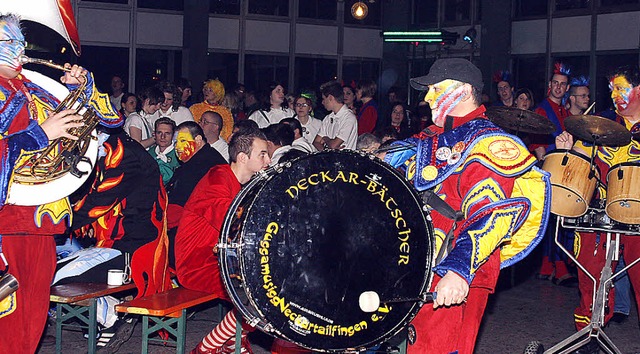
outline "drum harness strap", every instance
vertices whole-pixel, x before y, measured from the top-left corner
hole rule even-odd
[[[457,226],[457,222],[463,219],[463,212],[455,210],[435,193],[431,190],[426,190],[420,193],[424,203],[430,206],[446,218],[453,220],[452,228],[448,232],[439,251],[435,261],[436,266],[446,254],[448,254],[452,247],[454,232]]]

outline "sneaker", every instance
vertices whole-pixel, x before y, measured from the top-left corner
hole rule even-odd
[[[109,354],[116,353],[121,347],[121,346],[131,338],[134,329],[137,322],[137,317],[132,317],[130,318],[118,320],[115,325],[102,331],[98,339],[97,344],[98,349],[95,353],[99,354]]]
[[[611,322],[621,324],[627,321],[629,315],[619,312],[614,312],[614,313],[611,319],[610,320]]]

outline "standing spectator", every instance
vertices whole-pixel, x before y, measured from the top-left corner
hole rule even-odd
[[[177,81],[176,86],[180,94],[180,106],[188,108],[191,106],[192,88],[191,84],[189,80],[185,78],[182,78]]]
[[[498,97],[498,101],[494,102],[493,106],[501,106],[514,107],[514,88],[511,79],[511,75],[509,71],[499,71],[494,74],[493,80],[497,85]]]
[[[312,102],[309,98],[302,96],[298,96],[295,101],[296,118],[302,126],[302,137],[308,141],[311,145],[313,142],[323,123],[318,119],[312,116],[311,117],[312,107]]]
[[[392,106],[391,117],[391,122],[390,127],[394,129],[397,133],[397,139],[403,139],[408,138],[412,133],[408,123],[407,110],[405,106],[401,103],[397,103]]]
[[[136,95],[132,93],[125,93],[122,97],[120,111],[120,112],[125,120],[130,114],[131,114],[137,111],[137,107],[138,101]]]
[[[261,129],[272,124],[279,123],[282,119],[294,116],[294,112],[288,108],[288,103],[285,97],[285,91],[284,86],[276,82],[272,82],[265,93],[263,93],[262,102],[262,107],[250,115],[248,119],[255,121]]]
[[[217,113],[223,118],[223,127],[220,134],[220,136],[227,141],[231,133],[234,122],[232,114],[230,110],[222,105],[222,102],[225,96],[225,86],[217,79],[213,80],[208,80],[204,83],[203,88],[204,101],[191,106],[190,110],[197,124],[205,111],[212,111]]]
[[[111,80],[111,94],[109,97],[111,102],[117,110],[119,106],[120,108],[122,98],[125,91],[124,90],[125,85],[122,77],[118,75],[114,75]]]
[[[356,97],[358,101],[362,103],[362,105],[358,110],[357,116],[358,128],[358,135],[365,133],[372,133],[375,129],[378,118],[378,107],[376,102],[374,99],[377,89],[377,85],[371,80],[365,80],[365,81],[358,83],[356,90]]]
[[[149,148],[149,152],[158,164],[162,178],[163,184],[167,184],[172,177],[174,172],[180,165],[179,160],[176,154],[173,142],[173,138],[176,127],[175,121],[167,117],[162,117],[154,122],[154,134],[156,145],[153,147]]]
[[[257,99],[255,91],[251,90],[246,90],[244,96],[244,112],[246,117],[248,117],[260,108],[260,104],[258,99]]]
[[[344,103],[355,115],[356,111],[356,108],[355,104],[356,100],[356,94],[355,89],[351,86],[347,85],[343,85],[344,99]]]
[[[228,145],[225,140],[220,138],[220,132],[222,129],[224,123],[221,116],[217,113],[212,111],[206,111],[202,116],[199,123],[209,144],[229,163],[229,158]]]
[[[180,105],[179,100],[181,94],[175,85],[165,81],[159,85],[159,87],[163,93],[164,99],[160,105],[158,111],[149,118],[151,124],[153,125],[158,118],[163,117],[167,117],[171,119],[178,125],[185,121],[193,121],[194,119],[189,109]]]
[[[243,120],[247,118],[245,111],[245,107],[244,102],[246,89],[243,83],[238,83],[234,89],[233,93],[235,97],[237,108],[237,112],[231,111],[234,116],[234,121]]]
[[[516,91],[515,98],[515,106],[520,109],[527,110],[532,110],[535,105],[533,94],[530,89],[526,88],[521,88]]]
[[[124,127],[125,132],[145,148],[152,146],[155,142],[153,134],[153,127],[150,122],[150,117],[158,110],[160,105],[164,100],[164,95],[161,90],[154,86],[142,90],[144,91],[138,96],[142,106],[139,112],[130,114],[125,122]]]
[[[314,140],[313,145],[320,151],[327,149],[345,149],[355,150],[357,139],[358,123],[354,114],[343,104],[343,96],[344,92],[341,85],[336,81],[331,81],[322,85],[320,89],[323,98],[322,103],[327,110],[331,113],[326,116],[323,121],[320,129]]]

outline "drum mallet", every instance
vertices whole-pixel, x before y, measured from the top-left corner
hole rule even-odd
[[[411,298],[398,298],[382,301],[381,301],[379,296],[377,292],[373,291],[366,291],[360,294],[359,301],[359,305],[360,309],[364,312],[371,313],[377,311],[381,304],[382,303],[387,304],[391,303],[414,302],[419,302],[424,303],[433,302],[437,296],[437,292],[427,292],[423,294],[419,297]]]

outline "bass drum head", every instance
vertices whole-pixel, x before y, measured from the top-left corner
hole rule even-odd
[[[223,230],[233,228],[237,234],[222,236],[233,238],[239,245],[237,253],[244,290],[252,308],[248,312],[260,317],[263,329],[281,338],[316,351],[332,352],[369,347],[387,340],[407,325],[419,309],[418,303],[409,301],[386,305],[383,301],[400,298],[415,298],[428,290],[431,277],[430,266],[433,254],[433,232],[420,199],[415,191],[398,172],[375,158],[348,151],[333,151],[304,156],[278,171],[270,171],[264,182],[249,185],[254,191],[238,195],[246,200],[235,201],[237,208],[230,210]],[[362,311],[359,304],[361,293],[375,291],[383,303],[372,314]],[[235,303],[240,308],[246,305]]]

